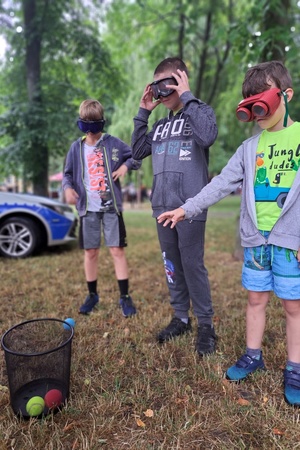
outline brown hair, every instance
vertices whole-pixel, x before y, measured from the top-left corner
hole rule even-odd
[[[167,70],[169,70],[176,73],[177,69],[178,69],[185,72],[188,76],[188,70],[185,64],[180,58],[176,57],[169,57],[160,62],[160,63],[156,68],[154,72],[154,75],[161,73]]]
[[[95,121],[103,119],[104,111],[104,109],[100,102],[96,100],[92,99],[87,99],[82,102],[79,108],[79,115],[82,120],[93,121]]]
[[[285,90],[292,87],[292,80],[290,75],[287,69],[281,61],[271,61],[258,64],[250,68],[246,73],[242,87],[242,93],[244,98],[257,94],[269,89],[272,82],[275,83],[276,87],[284,91]]]

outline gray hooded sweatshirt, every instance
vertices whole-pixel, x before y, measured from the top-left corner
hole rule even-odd
[[[210,206],[216,203],[242,185],[242,192],[240,212],[240,229],[241,243],[243,247],[253,247],[266,244],[270,244],[298,251],[300,247],[300,170],[298,170],[292,186],[285,200],[280,216],[270,232],[267,243],[265,237],[258,231],[255,205],[254,184],[256,157],[256,151],[260,135],[260,133],[244,141],[231,158],[220,174],[217,176],[195,196],[189,199],[181,206],[184,210],[186,219],[194,217]]]
[[[134,130],[132,136],[132,153],[134,158],[139,160],[152,155],[153,177],[151,200],[154,217],[169,209],[177,208],[190,197],[195,195],[208,183],[208,156],[209,148],[217,138],[217,128],[215,115],[211,107],[195,97],[191,92],[187,91],[182,94],[180,98],[183,104],[183,109],[174,115],[171,111],[168,117],[161,119],[154,124],[150,132],[148,133],[148,121],[151,111],[140,107],[137,115],[134,119]],[[206,220],[207,211],[203,211],[194,218],[202,221]]]

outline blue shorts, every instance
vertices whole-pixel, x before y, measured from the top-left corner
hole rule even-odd
[[[297,252],[292,250],[287,249],[273,245],[263,245],[258,247],[248,248],[244,248],[244,262],[242,272],[242,285],[248,290],[258,292],[273,291],[279,299],[290,300],[300,300],[300,264],[297,260],[296,256]],[[267,239],[269,233],[262,232]]]

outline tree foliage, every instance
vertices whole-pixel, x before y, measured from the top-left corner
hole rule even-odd
[[[71,142],[78,134],[75,124],[79,103],[87,97],[93,97],[103,101],[109,111],[113,109],[114,100],[119,94],[122,75],[112,61],[105,45],[101,40],[97,23],[90,19],[85,8],[78,2],[70,0],[63,2],[53,2],[46,0],[25,0],[13,2],[13,9],[5,12],[7,18],[13,16],[12,25],[4,30],[8,44],[7,58],[2,75],[2,83],[6,88],[1,90],[1,96],[4,107],[4,111],[0,118],[1,129],[3,138],[1,148],[2,161],[6,161],[5,168],[18,175],[22,169],[24,178],[33,183],[35,193],[46,194],[48,185],[48,165],[49,155],[53,160],[64,156]],[[17,26],[20,26],[20,33],[15,32]]]
[[[98,98],[104,106],[109,131],[129,143],[133,125],[132,120],[137,111],[145,84],[151,81],[155,67],[164,57],[176,55],[184,59],[190,71],[190,86],[194,94],[214,107],[219,127],[219,136],[211,151],[210,167],[211,173],[217,173],[242,140],[252,133],[252,124],[240,124],[235,117],[235,108],[241,97],[241,85],[245,71],[251,65],[263,60],[278,59],[284,60],[293,74],[299,74],[298,50],[299,46],[299,10],[296,0],[263,0],[259,7],[256,0],[217,0],[213,2],[194,0],[101,0],[66,0],[62,3],[48,0],[11,0],[9,9],[6,2],[0,0],[1,32],[9,43],[6,58],[2,63],[0,94],[0,173],[23,173],[41,193],[46,190],[47,184],[48,161],[54,170],[62,161],[71,142],[78,134],[75,124],[79,103],[86,97]],[[151,160],[143,162],[144,181],[149,187],[151,182]],[[151,115],[151,123],[166,113],[160,105]],[[299,111],[298,101],[293,100],[292,111]]]

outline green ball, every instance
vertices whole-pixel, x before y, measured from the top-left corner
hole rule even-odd
[[[31,416],[32,417],[41,415],[44,409],[45,405],[44,399],[42,397],[38,396],[34,396],[27,402],[26,406],[26,410],[30,417]]]

